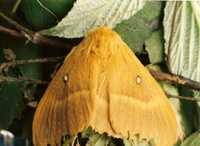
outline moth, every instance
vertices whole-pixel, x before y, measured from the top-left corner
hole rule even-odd
[[[35,112],[33,124],[33,142],[35,146],[56,145],[60,145],[61,137],[67,134],[74,135],[90,126],[96,131],[100,133],[106,133],[110,136],[121,138],[132,139],[135,134],[139,134],[139,138],[149,140],[152,138],[157,146],[172,146],[178,139],[178,128],[176,118],[173,110],[167,98],[158,84],[145,67],[140,62],[134,54],[117,33],[104,25],[98,28],[90,30],[85,36],[82,42],[77,46],[72,49],[65,59],[63,64],[51,82],[41,100]]]

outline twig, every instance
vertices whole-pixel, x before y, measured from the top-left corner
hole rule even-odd
[[[63,61],[65,57],[66,56],[61,56],[63,57],[59,57],[45,58],[36,59],[22,60],[17,60],[13,62],[9,62],[3,63],[0,64],[0,68],[2,68],[4,66],[8,67],[11,66],[15,65],[30,64],[39,63],[54,62]]]
[[[19,32],[11,29],[6,28],[2,26],[0,26],[0,33],[3,33],[8,34],[17,38],[23,39],[27,39],[27,36],[26,38],[23,34],[22,36],[22,33]]]
[[[26,60],[21,60],[6,62],[5,64],[5,62],[0,64],[0,73],[1,73],[8,69],[9,67],[14,66],[26,64],[40,63],[53,62],[63,61],[65,57],[54,57],[52,58],[48,58],[36,59],[32,60],[34,59]],[[0,76],[0,80],[1,82],[1,77],[3,76]]]
[[[13,61],[5,63],[1,63],[0,66],[0,71],[5,68],[7,68],[11,66],[17,65],[28,64],[39,63],[54,62],[63,61],[65,57],[54,57],[52,58],[47,58],[37,59],[31,60],[33,59],[27,60],[21,60]],[[47,84],[50,82],[38,80],[37,79],[25,78],[20,77],[20,78],[7,77],[2,75],[0,75],[0,82],[6,81],[7,82],[19,82],[28,81],[33,82],[39,84]]]
[[[54,62],[63,61],[65,57],[55,57],[51,58],[44,58],[36,59],[32,60],[34,59],[24,60],[20,60],[8,62],[0,63],[0,72],[6,68],[11,67],[9,66],[14,66],[18,65],[27,64],[39,63]]]
[[[62,48],[71,48],[74,46],[72,45],[60,42],[54,40],[41,35],[42,34],[40,34],[36,32],[34,32],[22,26],[9,18],[2,13],[0,11],[0,17],[1,17],[5,20],[11,24],[21,32],[18,32],[14,30],[5,28],[6,27],[1,26],[0,28],[0,32],[2,32],[10,35],[13,36],[20,38],[27,39],[27,40],[37,44],[43,44],[52,46]]]
[[[16,78],[10,77],[0,76],[0,82],[6,81],[7,82],[22,82],[26,81],[33,82],[37,84],[47,84],[50,82],[44,81],[43,81],[35,79],[27,78],[23,78],[19,77],[21,78]]]
[[[166,97],[171,97],[179,99],[187,100],[192,101],[200,102],[200,98],[196,98],[195,96],[195,98],[191,97],[179,96],[172,95],[167,93],[164,93],[168,96]]]
[[[178,7],[179,2],[177,0],[175,3],[174,15],[173,16],[172,22],[170,35],[169,42],[168,50],[167,61],[168,68],[171,73],[172,73],[171,62],[171,57],[170,59],[171,55],[172,47],[171,49],[173,39],[174,27],[175,22],[176,18],[176,15]]]
[[[153,77],[159,80],[170,82],[180,85],[185,86],[192,89],[200,91],[200,82],[194,81],[184,77],[176,76],[178,75],[173,75],[157,71],[153,70],[148,68],[149,71]]]

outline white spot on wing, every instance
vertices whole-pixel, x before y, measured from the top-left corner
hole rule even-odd
[[[142,80],[141,77],[137,76],[136,79],[136,83],[139,84],[140,84]]]
[[[63,78],[66,83],[68,80],[68,75],[65,75]]]

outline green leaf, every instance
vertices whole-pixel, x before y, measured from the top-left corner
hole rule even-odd
[[[154,64],[159,63],[164,61],[164,40],[162,36],[163,36],[163,32],[162,30],[158,30],[158,31],[153,32],[151,37],[147,40],[145,41],[146,49],[148,53],[151,64]]]
[[[77,141],[78,136],[78,135],[71,136],[67,135],[65,136],[65,140],[63,144],[61,145],[64,146],[69,146],[80,145],[78,139]],[[77,142],[77,145],[76,143]]]
[[[22,112],[25,108],[25,102],[23,101],[24,93],[24,92],[28,95],[27,98],[36,98],[40,97],[43,92],[43,90],[41,94],[41,86],[35,84],[27,81],[19,82],[10,82],[10,83],[1,81],[0,96],[0,116],[2,117],[0,121],[0,129],[8,129],[9,124],[11,124],[14,118],[20,119],[23,124],[22,131],[22,137],[27,137],[28,133],[30,134],[31,132],[32,120],[31,122],[33,114],[29,114],[28,118],[23,115],[22,116]],[[11,48],[14,53],[16,56],[16,60],[23,60],[30,59],[39,58],[42,53],[41,49],[36,45],[29,43],[25,45],[23,41],[19,41],[15,39],[13,39],[9,37],[3,37],[5,38],[0,38],[2,42],[6,42],[0,47],[3,48]],[[42,79],[41,64],[26,64],[24,65],[15,65],[16,68],[19,69],[17,73],[21,73],[22,77],[23,78],[38,79]],[[17,78],[14,73],[16,73],[15,69],[12,68],[14,67],[10,67],[6,73],[8,77],[12,77]],[[4,59],[3,61],[4,56],[1,52],[1,63],[5,63],[8,62]],[[25,87],[30,84],[34,85],[30,88],[25,88]],[[1,48],[0,50],[2,52]],[[25,113],[24,111],[23,114]]]
[[[17,118],[20,119],[21,115],[21,113],[24,108],[25,107],[23,102],[22,101],[22,91],[18,90],[22,88],[23,84],[21,83],[9,83],[9,84],[4,82],[4,83],[1,84],[0,95],[0,114],[1,118],[0,123],[0,130],[3,129],[7,130],[10,123],[11,125],[13,118]]]
[[[176,16],[176,20],[174,24],[174,33],[173,33],[171,49],[172,51],[170,55],[171,64],[172,70],[173,73],[179,75],[189,78],[196,81],[200,81],[200,49],[199,51],[200,45],[200,13],[199,9],[200,7],[200,3],[197,1],[180,1],[179,4]],[[168,50],[170,34],[172,22],[172,20],[174,13],[175,2],[169,1],[171,2],[167,2],[165,10],[164,23],[164,30],[165,32],[164,37],[166,42],[165,45],[165,51],[167,55]],[[195,98],[200,96],[200,92],[195,91],[194,94]]]
[[[21,123],[23,126],[21,127],[21,131],[22,135],[21,133],[20,138],[27,138],[31,139],[32,133],[32,127],[33,117],[35,110],[34,108],[27,107],[25,108],[27,109],[23,110],[21,118]]]
[[[51,13],[47,11],[47,9],[49,10],[60,19],[62,19],[67,13],[71,8],[73,6],[73,2],[75,2],[75,0],[50,0],[52,1],[46,0],[38,0],[40,2],[37,2],[37,0],[24,0],[22,2],[22,9],[27,20],[36,30],[39,30],[47,28],[52,27],[57,24],[57,20],[58,21]],[[42,7],[43,6],[45,7]]]
[[[81,0],[77,0],[77,2],[76,3],[72,9],[64,19],[58,23],[58,25],[48,30],[44,30],[39,33],[49,35],[63,37],[68,38],[72,38],[83,37],[90,29],[99,27],[101,22],[103,26],[104,26],[108,25],[109,21],[110,23],[108,27],[112,28],[118,23],[125,19],[128,19],[143,7],[144,1],[142,0],[128,0],[124,1],[118,0],[109,0],[111,1],[103,0],[97,0],[99,1],[89,0],[85,1]],[[100,20],[97,18],[100,17]]]
[[[93,131],[91,127],[87,128],[87,129],[83,131],[82,136],[84,138],[88,137],[89,141],[88,139],[87,145],[96,146],[105,146],[109,145],[110,140],[111,142],[111,137],[108,137],[107,134],[103,133],[104,134],[100,134],[94,131],[94,129]]]
[[[183,142],[181,146],[199,146],[200,144],[200,132],[198,131],[196,132],[191,135]]]
[[[199,108],[197,103],[195,102],[193,102],[185,100],[181,100],[181,109],[180,111],[183,121],[182,125],[184,126],[184,130],[185,136],[186,137],[190,135],[195,131],[193,130],[198,130],[199,128],[199,117],[197,109]],[[189,96],[188,91],[185,91],[188,93],[184,94],[182,95],[184,96]],[[187,90],[186,88],[182,88],[181,90]]]
[[[131,140],[123,139],[123,142],[125,146],[154,146],[155,144],[154,145],[154,141],[155,140],[151,139],[147,142],[147,141],[143,139],[141,140],[139,140],[139,136],[137,135],[136,134],[133,138],[133,140]]]
[[[159,27],[159,20],[162,15],[164,4],[163,2],[148,2],[150,1],[146,2],[143,8],[138,13],[133,16],[128,20],[126,20],[119,24],[113,29],[119,33],[122,38],[131,49],[134,53],[143,52],[144,52],[143,47],[145,41],[151,36],[152,32],[153,31]]]

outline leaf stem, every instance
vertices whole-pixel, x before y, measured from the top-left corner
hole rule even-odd
[[[172,48],[172,44],[173,38],[174,28],[176,17],[177,12],[178,8],[179,1],[176,1],[175,4],[174,13],[172,21],[171,29],[169,41],[168,51],[167,60],[168,70],[169,68],[170,73],[172,73],[171,61],[170,57],[171,57]]]
[[[36,0],[40,6],[52,15],[59,21],[60,19],[50,10],[45,6],[38,0]]]

